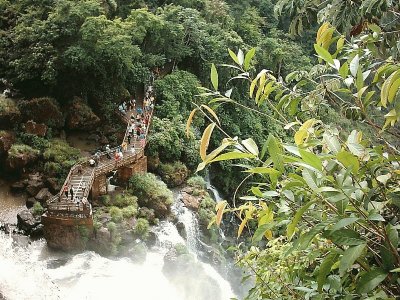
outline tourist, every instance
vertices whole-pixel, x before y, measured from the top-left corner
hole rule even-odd
[[[106,149],[105,147],[107,157],[108,159],[112,159],[111,154],[111,150],[109,145],[106,145]]]
[[[82,165],[78,165],[77,168],[77,174],[82,175],[82,171],[83,171]]]
[[[131,140],[132,136],[130,132],[127,137],[128,142],[129,146],[131,144]]]
[[[125,142],[123,142],[121,146],[122,147],[122,151],[125,152],[127,151],[128,144]]]
[[[67,199],[68,199],[68,187],[66,184],[64,187],[64,192]]]
[[[82,190],[83,196],[85,194],[86,188],[86,182],[82,182]]]
[[[100,158],[100,154],[101,155],[99,151],[97,151],[94,156],[95,164],[96,168],[98,166]]]
[[[71,199],[72,201],[74,197],[74,193],[73,186],[72,184],[69,191],[71,195]]]
[[[95,167],[96,165],[96,163],[94,159],[92,157],[89,161],[90,168],[91,167]]]

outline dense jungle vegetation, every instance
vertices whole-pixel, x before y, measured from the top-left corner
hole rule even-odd
[[[254,273],[256,280],[255,287],[249,292],[248,299],[395,299],[400,295],[399,270],[399,168],[398,137],[400,69],[400,10],[398,2],[390,0],[303,0],[251,0],[247,1],[223,0],[132,1],[128,0],[34,0],[0,0],[0,75],[26,100],[50,97],[61,110],[78,96],[105,122],[113,123],[118,104],[131,96],[138,96],[143,86],[150,83],[155,73],[156,111],[147,154],[165,163],[182,162],[192,171],[210,168],[213,181],[229,200],[218,205],[215,221],[219,225],[225,213],[236,213],[241,223],[238,232],[239,263]],[[21,136],[18,151],[50,151],[48,142]],[[56,132],[65,125],[57,118],[48,124]],[[58,168],[62,177],[62,162],[53,156],[52,170]],[[184,133],[187,118],[195,130]],[[0,110],[16,109],[10,104]]]

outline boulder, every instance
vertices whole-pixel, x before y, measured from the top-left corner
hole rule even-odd
[[[39,218],[35,218],[31,212],[32,211],[26,210],[24,210],[17,214],[17,227],[25,232],[25,233],[30,234],[34,228],[40,224],[40,216]]]
[[[44,184],[42,180],[38,178],[34,178],[36,179],[30,179],[28,182],[28,186],[27,184],[26,190],[30,196],[31,196],[35,197],[44,186]]]
[[[184,223],[179,221],[176,225],[176,229],[177,228],[179,234],[186,240],[187,238],[187,234],[186,229]]]
[[[155,224],[155,220],[156,218],[155,213],[153,209],[150,209],[146,207],[143,207],[139,208],[138,216],[141,218],[147,219],[148,220],[150,224]]]
[[[26,207],[28,208],[32,208],[37,201],[34,197],[29,197],[26,201]]]
[[[62,128],[64,125],[64,117],[57,101],[54,98],[44,97],[42,98],[36,98],[29,100],[21,101],[17,104],[20,110],[24,121],[32,120],[37,123],[42,123],[48,126],[58,128]]]
[[[5,129],[12,128],[15,124],[19,122],[21,118],[21,114],[19,109],[14,100],[11,99],[6,97],[2,94],[0,94],[0,129]]]
[[[185,191],[181,191],[181,196],[182,194],[181,200],[187,208],[192,209],[190,210],[198,211],[201,201],[201,197],[197,197],[192,195]]]
[[[10,149],[12,145],[15,141],[15,136],[14,132],[10,131],[0,131],[0,156],[6,154]]]
[[[45,204],[47,200],[49,200],[53,195],[49,192],[48,188],[43,188],[36,194],[35,199],[39,201],[40,201],[41,204]]]
[[[19,193],[24,192],[27,185],[27,180],[23,180],[13,183],[10,187],[11,191],[15,193]]]
[[[29,121],[25,123],[25,132],[29,134],[32,134],[38,136],[43,137],[46,135],[48,128],[45,124],[39,124],[33,121],[34,120],[29,120]]]
[[[40,224],[38,225],[31,230],[30,237],[33,238],[39,238],[43,237],[44,233],[44,225],[42,224]]]
[[[92,130],[96,128],[100,123],[100,119],[92,110],[82,99],[78,97],[74,97],[74,98],[67,109],[67,113],[66,124],[67,128],[72,130],[76,129],[81,130]]]

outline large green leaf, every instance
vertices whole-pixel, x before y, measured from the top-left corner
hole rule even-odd
[[[278,140],[271,134],[270,134],[267,140],[267,142],[268,146],[267,146],[270,157],[271,157],[274,164],[275,168],[282,172],[284,171],[283,161],[282,156],[282,149]]]
[[[311,152],[306,151],[302,149],[299,149],[300,154],[304,161],[308,164],[321,171],[322,171],[322,162],[320,158],[315,154]]]
[[[348,248],[343,254],[343,255],[340,260],[339,267],[339,272],[340,276],[343,276],[347,271],[361,255],[366,246],[366,244],[362,244],[352,247]]]
[[[242,143],[248,151],[256,156],[258,156],[259,152],[257,145],[252,138],[248,138],[248,139],[242,141]]]
[[[249,69],[250,65],[250,63],[255,54],[256,50],[257,49],[253,48],[251,49],[246,53],[244,61],[244,66],[243,66],[245,71],[247,71]]]
[[[237,152],[233,151],[231,152],[225,153],[218,156],[209,162],[223,161],[236,159],[249,158],[254,158],[255,156],[251,154],[247,153]]]
[[[350,225],[359,220],[359,218],[355,217],[351,217],[347,218],[341,219],[330,229],[333,231],[338,230],[349,225]]]
[[[260,241],[266,232],[266,231],[271,229],[275,224],[273,223],[268,223],[259,226],[254,234],[252,239],[253,243]]]
[[[360,294],[363,293],[367,293],[373,290],[374,289],[387,277],[388,273],[381,269],[380,268],[366,272],[363,276],[362,275],[357,285],[356,291]]]
[[[307,203],[297,211],[294,217],[287,227],[287,235],[288,239],[291,239],[293,236],[297,225],[305,211],[312,205],[316,203],[316,200],[314,200]]]
[[[330,64],[334,65],[334,61],[331,54],[325,49],[317,44],[314,44],[314,48],[318,55],[320,57],[324,60]]]
[[[339,256],[339,254],[335,252],[331,252],[326,256],[324,260],[321,264],[318,273],[317,279],[318,287],[318,291],[321,292],[322,288],[326,281],[326,278],[330,272],[332,267],[336,262]]]
[[[337,154],[337,158],[339,162],[343,164],[347,169],[350,168],[352,168],[353,173],[356,174],[359,170],[359,162],[356,156],[349,152],[344,150],[342,150]]]
[[[336,244],[344,246],[353,246],[358,245],[365,244],[365,242],[356,231],[349,229],[340,229],[330,233],[328,236],[329,240],[330,239]]]

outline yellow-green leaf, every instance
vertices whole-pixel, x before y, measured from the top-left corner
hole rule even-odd
[[[251,153],[256,156],[258,156],[259,152],[257,145],[252,138],[248,138],[248,139],[242,141],[242,145],[244,145],[247,150]]]
[[[299,145],[303,144],[304,140],[308,137],[308,133],[307,130],[300,130],[296,132],[294,137],[295,141],[296,144]]]
[[[204,161],[206,157],[206,153],[209,143],[210,137],[215,126],[215,123],[210,123],[204,131],[200,142],[200,155],[203,161]]]
[[[308,164],[321,171],[322,169],[322,162],[320,158],[315,154],[311,152],[306,151],[302,149],[299,149],[300,154],[304,161],[305,162]]]
[[[359,168],[359,162],[356,156],[349,152],[342,150],[337,154],[337,158],[339,162],[343,164],[345,168],[350,169],[348,168],[352,168],[353,173],[355,174],[358,172]]]
[[[204,107],[214,118],[218,123],[219,125],[220,123],[218,116],[216,114],[211,108],[204,104],[202,104],[201,107]]]
[[[186,133],[187,137],[189,137],[190,127],[191,124],[194,116],[197,110],[197,108],[195,109],[193,109],[190,114],[187,121],[186,128]]]
[[[394,81],[389,90],[388,96],[388,100],[391,104],[392,103],[399,89],[400,85],[400,78],[399,78],[395,81]]]
[[[248,158],[252,158],[256,157],[252,154],[239,152],[233,151],[231,152],[225,153],[218,156],[214,159],[213,159],[209,162],[223,161],[228,160],[239,159]]]
[[[211,81],[213,86],[215,90],[218,90],[218,73],[216,68],[214,64],[212,64],[211,69]]]
[[[320,57],[324,60],[330,64],[334,65],[334,61],[331,55],[328,51],[322,47],[316,44],[314,44],[314,48],[318,55]]]
[[[229,54],[234,61],[235,63],[239,64],[239,61],[237,56],[236,55],[232,50],[228,49]]]
[[[251,49],[247,52],[247,53],[245,57],[244,64],[244,70],[247,71],[249,69],[251,60],[254,57],[256,50],[257,49],[253,48]]]
[[[280,173],[279,171],[273,168],[267,167],[258,167],[243,171],[246,172],[251,173],[264,174],[268,174],[279,175]]]
[[[223,215],[225,207],[227,206],[227,202],[226,201],[222,201],[218,203],[217,202],[216,209],[217,210],[216,217],[216,224],[219,226],[222,220]]]
[[[238,238],[240,237],[245,226],[247,222],[247,218],[244,218],[241,223],[239,227],[237,236]]]

